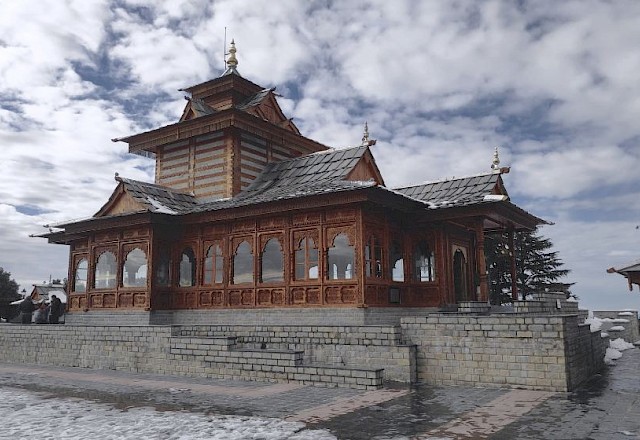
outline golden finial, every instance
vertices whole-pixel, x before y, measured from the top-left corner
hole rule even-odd
[[[364,129],[361,146],[372,146],[376,144],[376,140],[370,140],[369,137],[368,124],[369,123],[365,122]]]
[[[491,167],[493,173],[497,173],[501,172],[499,155],[498,154],[498,147],[496,146],[494,151],[492,164]]]
[[[236,49],[234,40],[233,38],[230,44],[229,55],[228,59],[225,61],[227,67],[225,71],[222,76],[231,74],[235,74],[239,75],[237,69],[238,61],[236,57]]]

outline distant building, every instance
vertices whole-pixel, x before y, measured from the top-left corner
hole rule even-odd
[[[617,269],[612,267],[607,270],[608,273],[618,273],[622,275],[627,278],[629,289],[631,292],[633,289],[633,284],[636,284],[640,289],[640,261],[632,263]]]
[[[156,158],[155,183],[147,183],[116,176],[117,186],[108,201],[92,218],[57,225],[57,230],[44,235],[52,243],[69,244],[69,311],[113,312],[152,311],[279,309],[297,313],[304,309],[379,309],[455,307],[460,302],[488,300],[488,284],[484,250],[485,233],[533,229],[544,221],[511,203],[505,186],[496,153],[491,172],[394,189],[386,187],[370,148],[374,144],[366,129],[360,146],[335,150],[301,135],[294,122],[282,112],[273,88],[264,88],[239,75],[233,42],[226,72],[218,78],[184,89],[189,95],[179,122],[113,141],[127,142],[131,153]]]

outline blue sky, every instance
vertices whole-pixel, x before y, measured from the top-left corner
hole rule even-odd
[[[149,160],[126,154],[126,144],[109,140],[177,121],[185,102],[179,89],[216,77],[223,71],[224,28],[237,44],[240,74],[265,87],[276,86],[282,108],[305,135],[335,148],[359,143],[364,120],[377,143],[373,152],[389,187],[488,171],[495,145],[500,147],[501,164],[512,166],[504,180],[514,203],[556,224],[542,228],[571,273],[567,279],[586,308],[640,308],[639,292],[629,293],[624,278],[604,271],[640,258],[640,134],[640,2],[630,1],[346,1],[147,1],[143,0],[85,1],[38,0],[0,3],[0,143],[3,148],[0,179],[0,264],[28,291],[32,283],[66,276],[68,249],[27,235],[44,232],[43,224],[94,215],[115,187],[114,173],[138,180],[153,181],[153,165]]]

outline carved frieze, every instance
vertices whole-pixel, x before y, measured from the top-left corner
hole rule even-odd
[[[311,225],[317,225],[321,224],[322,220],[322,214],[319,212],[309,212],[305,213],[294,214],[292,217],[292,222],[294,226]]]

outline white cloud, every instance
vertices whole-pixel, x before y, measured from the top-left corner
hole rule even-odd
[[[67,268],[62,246],[47,246],[25,236],[41,230],[41,223],[91,215],[104,203],[115,185],[113,173],[141,180],[153,180],[149,160],[125,155],[127,145],[109,140],[177,121],[184,102],[178,89],[222,74],[224,27],[237,43],[240,73],[263,86],[275,86],[287,96],[280,103],[304,134],[332,147],[359,144],[365,119],[378,142],[373,152],[390,187],[488,171],[495,146],[500,146],[501,164],[514,166],[505,180],[514,201],[530,211],[548,216],[557,223],[549,232],[578,285],[576,294],[589,297],[625,281],[598,271],[616,263],[616,253],[633,254],[632,237],[623,232],[639,220],[635,195],[619,193],[638,186],[640,85],[636,78],[640,65],[639,3],[633,0],[616,1],[514,2],[494,0],[472,3],[368,0],[360,2],[236,1],[162,1],[148,0],[60,2],[45,0],[35,9],[29,1],[0,3],[0,82],[4,99],[0,104],[0,140],[3,146],[3,173],[0,177],[1,231],[0,266],[16,261],[11,271],[24,283],[46,277],[42,267]],[[49,214],[24,215],[14,209],[26,205]],[[592,219],[597,208],[612,215],[607,221]]]

